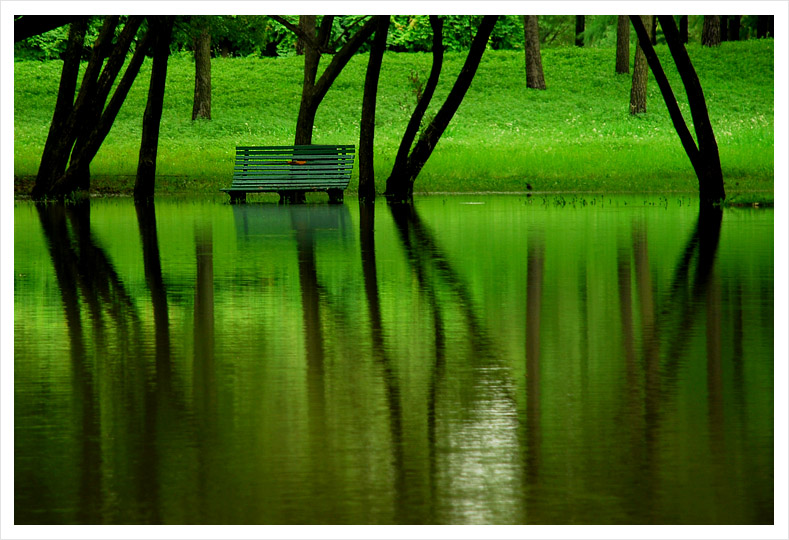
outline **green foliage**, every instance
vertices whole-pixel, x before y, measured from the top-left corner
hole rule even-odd
[[[417,181],[417,191],[522,191],[527,181],[537,190],[695,191],[698,183],[677,137],[656,84],[649,80],[647,114],[635,119],[627,113],[631,77],[614,75],[614,47],[545,48],[543,61],[548,91],[525,89],[522,51],[487,51],[465,99]],[[218,58],[213,61],[213,121],[191,122],[194,67],[189,52],[171,57],[159,149],[157,190],[213,192],[230,181],[235,144],[292,144],[303,76],[302,58]],[[714,50],[692,43],[687,47],[703,85],[720,150],[727,192],[773,189],[773,40],[753,40],[745,42],[726,42]],[[383,59],[376,118],[376,174],[381,192],[415,102],[414,90],[429,76],[431,53],[387,53]],[[16,177],[35,175],[54,106],[61,63],[20,61],[15,64],[14,169]],[[115,124],[91,168],[95,185],[111,190],[135,174],[150,68],[146,61]],[[328,93],[317,114],[314,136],[315,143],[358,143],[366,54],[354,57]],[[433,104],[425,116],[432,117],[449,91],[466,57],[464,52],[448,52]],[[656,46],[688,123],[691,118],[679,75],[670,68],[670,55],[665,45]]]

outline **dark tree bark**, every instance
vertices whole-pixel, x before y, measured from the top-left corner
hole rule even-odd
[[[525,42],[525,53],[526,73],[527,87],[540,90],[546,89],[541,59],[539,33],[538,16],[534,15],[523,15]]]
[[[315,117],[318,107],[336,78],[361,45],[375,32],[377,21],[371,18],[345,44],[340,50],[336,52],[320,78],[316,77],[322,51],[326,48],[330,37],[332,17],[324,16],[317,34],[315,30],[315,16],[300,16],[300,26],[308,37],[312,37],[312,42],[306,42],[304,78],[300,108],[298,117],[294,145],[312,144],[312,135]]]
[[[720,16],[711,16],[705,15],[703,20],[702,39],[702,46],[711,47],[719,46],[721,42],[721,31]]]
[[[699,180],[700,206],[709,207],[725,199],[722,174],[718,149],[700,82],[681,39],[672,16],[659,16],[666,40],[675,64],[685,87],[698,143],[697,147],[683,118],[676,99],[648,36],[645,28],[638,16],[631,16],[631,20],[667,106],[672,121]]]
[[[207,20],[203,17],[199,17],[194,39],[195,81],[192,120],[195,120],[199,118],[211,120],[211,100],[212,96],[211,75],[211,37],[208,26]]]
[[[72,98],[75,85],[74,65],[78,65],[78,59],[70,58],[64,65],[59,93],[58,105],[53,116],[57,128],[51,131],[47,141],[32,195],[34,199],[51,198],[61,198],[79,189],[87,189],[89,185],[89,165],[110,129],[115,117],[139,70],[153,34],[149,31],[138,46],[109,102],[107,98],[126,59],[129,48],[144,17],[134,16],[128,18],[114,45],[112,41],[120,18],[116,16],[108,16],[105,20],[94,45],[90,59],[86,67],[76,99]],[[70,46],[74,55],[77,47],[81,50],[81,40],[75,37],[75,42]]]
[[[432,14],[429,18],[432,29],[432,66],[427,82],[408,123],[395,158],[393,170],[403,171],[407,166],[409,154],[427,109],[435,91],[443,65],[443,19]],[[387,180],[387,192],[389,189],[389,180]]]
[[[86,17],[78,16],[61,16],[39,15],[26,15],[15,18],[14,23],[14,43],[36,35],[39,35],[59,27],[76,23]]]
[[[390,21],[390,16],[385,16],[376,16],[377,24],[375,35],[369,57],[365,80],[360,127],[359,162],[359,196],[360,202],[375,202],[374,147],[375,117],[378,84]]]
[[[39,167],[37,179],[32,192],[32,199],[42,199],[46,194],[46,189],[65,168],[65,162],[57,155],[64,152],[60,147],[62,134],[66,131],[73,106],[82,49],[87,28],[87,17],[71,24],[69,32],[69,39],[64,57],[64,61],[55,109]]]
[[[733,15],[729,17],[728,28],[728,32],[727,41],[739,41],[740,29],[740,25],[741,15]]]
[[[729,21],[730,17],[725,15],[721,15],[723,16],[719,16],[720,22],[720,42],[724,42],[728,40],[728,35]]]
[[[679,30],[681,42],[684,44],[688,44],[688,16],[686,15],[680,17],[680,25]]]
[[[575,46],[583,47],[584,43],[583,33],[585,29],[585,16],[581,15],[577,15],[575,18],[576,21],[575,26]]]
[[[386,195],[391,202],[411,202],[413,198],[413,186],[416,178],[429,157],[462,101],[472,81],[484,53],[490,35],[499,17],[486,15],[483,19],[477,31],[464,64],[446,100],[419,139],[410,154],[404,166],[398,168],[397,162],[390,176],[387,180]]]
[[[769,37],[774,37],[774,16],[769,16],[767,15],[763,16],[761,15],[757,17],[757,38],[759,39]]]
[[[650,32],[651,42],[653,45],[657,45],[657,24],[658,20],[656,16],[651,16],[652,22],[652,24]]]
[[[618,16],[617,33],[616,63],[615,68],[615,73],[620,74],[625,74],[629,73],[630,27],[630,22],[628,16]]]
[[[646,112],[648,69],[648,66],[641,43],[636,49],[630,99],[630,115],[642,114]],[[641,15],[640,19],[645,28],[651,28],[651,20],[653,16],[648,16]]]
[[[141,145],[134,194],[135,201],[149,201],[153,199],[160,124],[162,114],[170,43],[174,17],[170,16],[161,16],[151,20],[152,27],[156,33],[153,55],[152,68],[147,103],[143,118]]]

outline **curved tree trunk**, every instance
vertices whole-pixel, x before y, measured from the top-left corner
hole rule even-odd
[[[375,117],[378,84],[390,21],[390,16],[377,16],[377,24],[375,36],[369,56],[365,80],[360,127],[359,162],[359,196],[360,202],[374,202],[375,196],[374,151]]]
[[[712,47],[719,46],[721,42],[721,31],[720,16],[711,16],[705,15],[703,20],[702,39],[702,46]]]
[[[545,90],[546,88],[541,60],[538,17],[537,15],[523,15],[525,42],[525,51],[527,87],[541,90]]]
[[[630,22],[628,16],[618,16],[617,23],[617,39],[616,58],[615,73],[620,74],[625,74],[629,73],[630,27]]]
[[[648,70],[648,66],[641,43],[636,48],[630,100],[630,115],[642,114],[646,112]],[[652,16],[646,16],[642,15],[640,18],[645,28],[652,29],[651,20]]]
[[[201,18],[200,27],[194,39],[195,80],[192,119],[195,120],[199,118],[211,120],[211,100],[212,96],[211,75],[211,36],[208,28],[207,21]]]
[[[143,118],[141,144],[134,193],[134,201],[147,201],[152,200],[154,195],[156,164],[160,124],[162,114],[170,43],[174,17],[170,16],[162,16],[155,19],[156,41],[153,48],[153,59],[147,104]]]
[[[637,16],[631,16],[631,20],[646,54],[647,59],[666,103],[671,119],[699,180],[700,206],[708,208],[725,199],[725,194],[717,144],[709,118],[706,103],[700,82],[684,46],[672,16],[660,16],[660,22],[675,64],[685,87],[698,143],[697,147],[683,118],[676,99],[655,52],[650,42],[645,26]]]
[[[498,19],[498,16],[485,15],[477,31],[464,64],[446,100],[419,139],[409,156],[407,162],[403,168],[398,170],[393,169],[392,173],[387,181],[386,197],[392,202],[411,202],[413,198],[413,186],[416,178],[429,157],[462,101],[473,79],[483,55],[491,33]]]

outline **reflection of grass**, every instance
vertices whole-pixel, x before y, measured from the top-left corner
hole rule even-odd
[[[522,52],[488,50],[468,95],[417,181],[416,191],[523,191],[527,182],[537,191],[695,191],[698,183],[678,140],[655,82],[650,80],[647,114],[637,118],[627,115],[630,77],[613,75],[614,49],[601,48],[583,49],[545,49],[543,60],[548,91],[525,90]],[[230,183],[234,147],[238,144],[291,144],[300,94],[302,59],[213,59],[213,121],[191,122],[193,64],[187,55],[171,58],[159,151],[157,189],[162,192],[190,191],[211,192]],[[725,44],[717,50],[688,47],[704,88],[721,155],[728,194],[750,198],[749,191],[763,191],[758,197],[773,197],[773,41],[753,41]],[[15,176],[35,176],[52,113],[60,69],[59,63],[17,62],[15,66]],[[382,191],[414,100],[408,78],[412,71],[426,78],[430,65],[430,54],[387,53],[384,60],[377,113],[376,162],[378,189]],[[135,172],[150,64],[145,65],[105,144],[91,166],[94,187],[103,192],[127,191]],[[318,112],[314,135],[315,143],[357,143],[366,55],[356,56],[329,92]],[[436,112],[464,59],[463,54],[447,53],[441,81],[428,117]],[[690,118],[682,86],[676,73],[668,72],[684,113]],[[671,59],[664,45],[657,50],[667,66]]]

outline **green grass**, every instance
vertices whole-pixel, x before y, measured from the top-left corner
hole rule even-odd
[[[417,192],[496,191],[523,191],[527,182],[537,191],[694,192],[698,183],[675,132],[655,82],[649,81],[647,114],[632,118],[628,113],[630,76],[613,74],[614,50],[609,48],[561,48],[542,51],[547,91],[525,89],[523,51],[487,51],[469,92],[416,183]],[[213,121],[191,121],[194,64],[188,55],[176,55],[170,61],[157,167],[159,192],[214,192],[230,183],[234,146],[244,144],[292,144],[299,102],[303,60],[299,58],[213,59]],[[689,51],[704,89],[719,147],[728,195],[743,198],[756,191],[771,199],[773,188],[773,40],[726,42],[714,50],[690,44]],[[15,62],[15,181],[17,193],[26,193],[36,172],[54,107],[61,62]],[[432,59],[428,53],[385,53],[377,104],[376,163],[377,190],[382,191],[403,131],[415,102],[407,76],[413,69],[426,81]],[[149,61],[143,68],[111,132],[92,165],[93,187],[98,192],[127,192],[133,184],[150,68]],[[349,63],[320,106],[315,124],[314,143],[358,143],[362,92],[367,55],[358,55]],[[446,53],[445,67],[429,116],[437,110],[462,65],[464,54]],[[665,46],[656,47],[688,122],[690,117],[684,90]],[[356,189],[355,173],[350,188]]]

